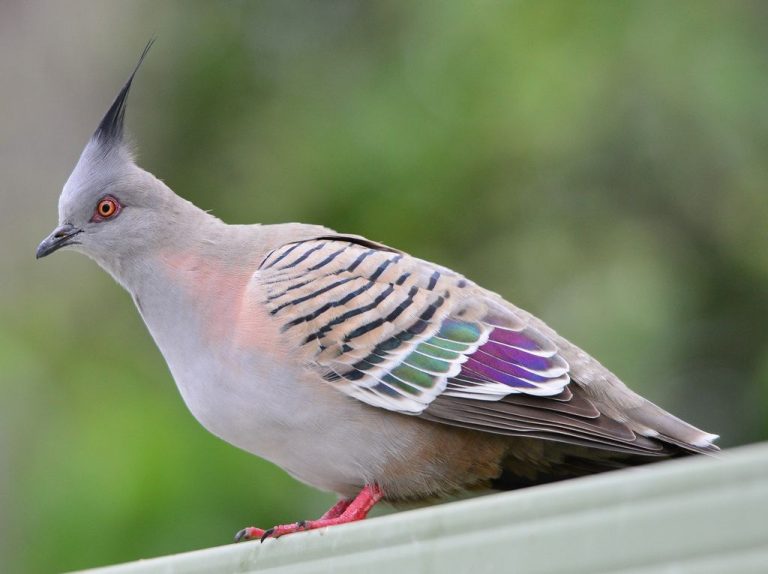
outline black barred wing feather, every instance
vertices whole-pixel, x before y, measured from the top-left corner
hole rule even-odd
[[[561,394],[570,381],[567,364],[553,343],[469,281],[458,274],[356,237],[333,236],[288,244],[271,252],[261,264],[259,274],[266,293],[266,306],[286,335],[329,384],[352,396],[371,405],[405,413],[421,413],[440,395],[478,401],[496,401],[509,395],[552,396]]]

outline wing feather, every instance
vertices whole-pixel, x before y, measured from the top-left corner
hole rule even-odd
[[[482,291],[460,275],[389,249],[381,249],[369,242],[328,237],[288,244],[270,253],[260,267],[260,280],[266,291],[266,304],[287,337],[291,336],[326,380],[348,394],[373,405],[407,413],[420,413],[440,394],[496,400],[509,394],[558,395],[569,382],[568,369],[552,342],[482,296]]]

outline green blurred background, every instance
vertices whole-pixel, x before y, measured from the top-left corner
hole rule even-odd
[[[207,434],[184,408],[162,359],[126,294],[87,258],[69,252],[35,263],[34,248],[56,223],[56,198],[81,150],[151,34],[159,38],[136,83],[128,108],[128,125],[140,150],[140,162],[180,194],[231,223],[307,221],[370,237],[456,269],[539,315],[614,370],[633,388],[704,429],[721,434],[724,447],[768,439],[768,15],[765,2],[357,2],[71,2],[2,0],[0,10],[0,572],[49,572],[100,565],[227,543],[238,528],[311,518],[334,500],[288,478],[282,471]]]

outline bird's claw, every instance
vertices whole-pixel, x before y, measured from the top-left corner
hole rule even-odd
[[[376,484],[365,486],[355,499],[344,499],[339,501],[327,512],[317,520],[304,520],[289,524],[278,525],[266,530],[253,527],[248,527],[241,530],[235,535],[235,542],[258,539],[263,542],[268,538],[278,538],[284,535],[309,530],[327,527],[356,521],[364,519],[373,506],[382,498],[383,494]]]
[[[275,526],[266,530],[254,527],[248,527],[241,530],[236,534],[234,539],[235,543],[258,539],[262,542],[269,538],[278,538],[283,535],[303,531],[311,528],[310,521],[303,520],[295,523]]]
[[[250,540],[259,539],[263,540],[267,535],[267,532],[262,529],[253,527],[247,527],[237,532],[234,538],[234,542],[237,543]]]
[[[269,529],[262,535],[261,540],[263,541],[267,538],[278,538],[284,535],[308,530],[313,528],[312,521],[303,520],[298,522],[284,525],[279,525]]]
[[[260,542],[264,542],[265,540],[273,535],[275,531],[275,527],[268,529],[264,532],[260,538]]]

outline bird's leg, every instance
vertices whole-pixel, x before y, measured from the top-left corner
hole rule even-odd
[[[371,510],[383,497],[381,490],[377,485],[366,485],[354,499],[344,499],[339,501],[317,520],[302,521],[290,524],[276,526],[267,530],[253,527],[249,527],[239,531],[235,537],[236,542],[258,538],[262,540],[271,537],[276,538],[287,534],[357,521],[365,518]]]
[[[330,519],[339,517],[351,504],[355,499],[341,499],[333,506],[320,517],[319,520]]]

